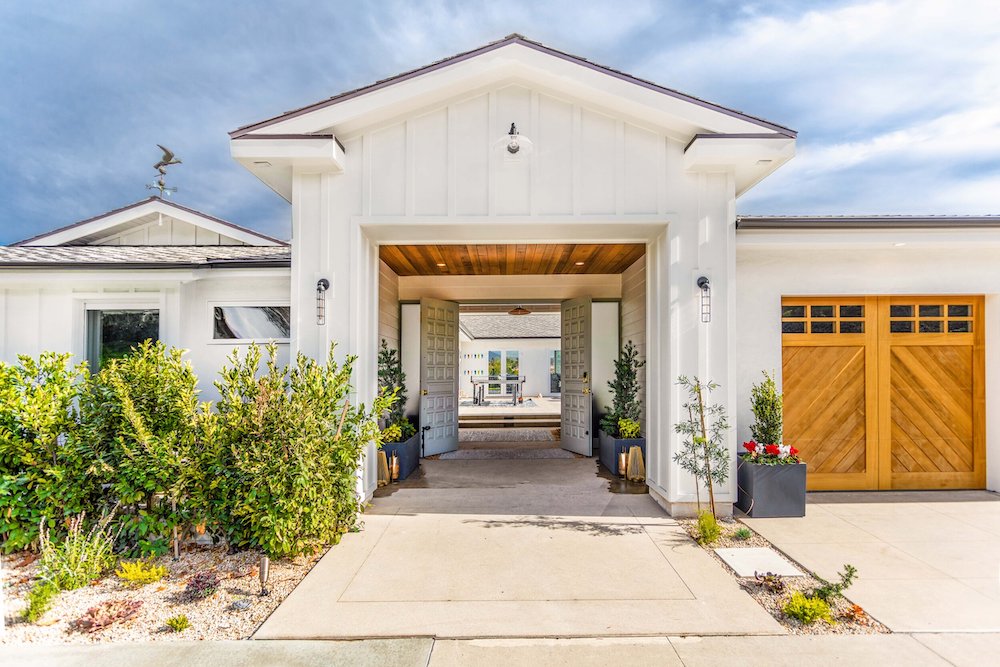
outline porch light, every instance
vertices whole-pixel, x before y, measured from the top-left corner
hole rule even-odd
[[[328,280],[324,278],[318,281],[316,287],[316,319],[317,325],[323,326],[326,322],[326,299],[325,295],[330,286]]]
[[[520,149],[519,138],[518,140],[519,133],[516,127],[516,124],[512,122],[508,135],[507,151],[512,154],[516,154]]]
[[[701,291],[701,322],[706,323],[711,322],[711,288],[709,278],[702,276],[697,279],[696,285]]]

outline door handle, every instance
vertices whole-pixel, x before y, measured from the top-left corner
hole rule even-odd
[[[421,391],[421,395],[424,396],[428,395],[428,390],[426,389],[422,389]]]
[[[585,387],[582,392],[585,395],[589,395],[591,392],[589,388],[587,387]]]

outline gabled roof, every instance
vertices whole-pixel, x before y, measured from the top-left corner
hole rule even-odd
[[[820,230],[881,229],[984,228],[1000,228],[1000,216],[992,215],[981,216],[947,215],[861,215],[797,216],[789,215],[767,216],[744,215],[737,217],[737,230]]]
[[[243,267],[290,267],[291,249],[287,246],[68,246],[18,246],[0,247],[0,269],[11,268],[73,268],[80,269],[109,268],[217,268],[234,266]]]
[[[460,328],[472,339],[514,339],[537,338],[559,338],[561,331],[561,313],[532,313],[525,315],[493,314],[481,314],[461,313],[460,318]]]
[[[107,234],[115,230],[126,230],[131,226],[146,224],[144,217],[159,213],[236,240],[250,246],[287,246],[286,242],[167,200],[155,196],[151,197],[117,209],[16,242],[12,246],[48,246],[81,245],[103,233]]]
[[[610,67],[594,63],[582,57],[566,53],[514,33],[494,42],[376,82],[372,84],[340,93],[324,100],[295,109],[262,121],[243,126],[231,132],[230,137],[235,139],[276,124],[382,90],[387,88],[461,63],[512,45],[519,45],[527,48],[660,94],[728,116],[791,138],[797,136],[795,131],[779,124],[693,96],[626,73]]]

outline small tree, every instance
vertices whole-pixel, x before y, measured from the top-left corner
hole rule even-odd
[[[639,383],[638,372],[645,365],[645,361],[638,358],[638,351],[630,339],[623,348],[619,356],[615,361],[615,375],[613,380],[607,381],[613,395],[613,405],[605,407],[606,412],[601,421],[601,427],[604,432],[613,437],[620,437],[619,422],[625,420],[638,424],[641,413],[641,402],[639,398]]]
[[[778,392],[773,374],[763,370],[764,380],[751,388],[751,408],[756,421],[751,425],[751,434],[755,441],[764,444],[780,444],[782,440],[782,415],[783,407],[782,394]]]
[[[405,387],[406,376],[402,369],[400,356],[397,350],[389,348],[386,340],[382,338],[378,355],[378,377],[380,394],[388,396],[395,395],[395,399],[385,414],[385,425],[387,429],[397,425],[400,430],[400,439],[405,440],[415,431],[407,418],[405,412],[407,399]]]
[[[725,408],[717,404],[705,405],[705,393],[715,390],[719,385],[711,382],[703,383],[696,377],[679,376],[678,383],[687,389],[690,400],[682,406],[687,412],[687,419],[676,424],[675,431],[685,436],[682,449],[674,455],[674,460],[686,471],[695,477],[697,502],[700,514],[701,509],[700,488],[703,483],[707,487],[712,515],[717,518],[714,496],[714,484],[723,484],[729,477],[729,455],[723,439],[729,426]]]

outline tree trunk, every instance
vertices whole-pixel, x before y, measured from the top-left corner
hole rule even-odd
[[[702,386],[699,380],[695,385],[697,393],[701,432],[703,440],[702,444],[705,456],[706,474],[706,480],[710,505],[713,517],[717,519],[716,508],[714,498],[714,487],[712,477],[712,472],[709,453],[709,443],[705,420]]]

